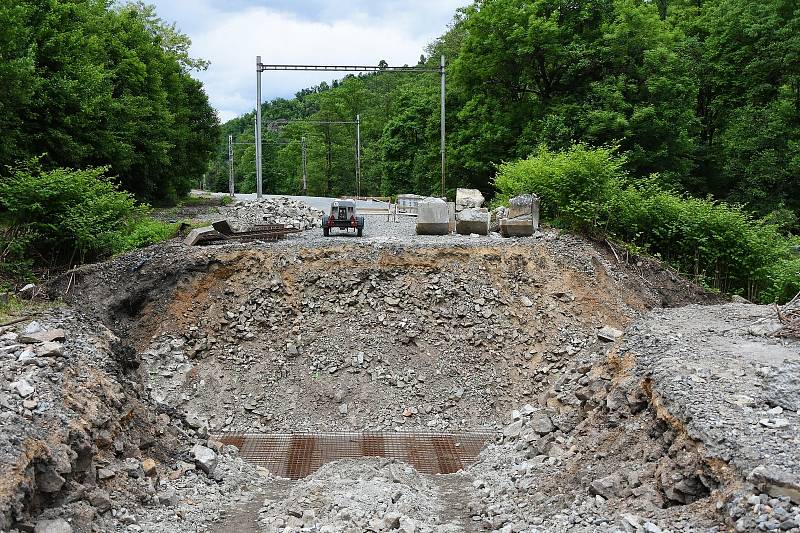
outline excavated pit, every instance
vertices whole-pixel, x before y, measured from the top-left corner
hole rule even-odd
[[[280,531],[331,523],[331,531],[396,529],[407,522],[411,531],[520,531],[539,525],[550,531],[610,529],[626,513],[642,514],[690,527],[717,527],[722,488],[740,483],[724,463],[713,459],[661,405],[647,382],[632,374],[632,362],[617,356],[615,339],[629,324],[653,307],[708,300],[701,290],[652,264],[623,265],[583,240],[567,236],[550,236],[523,244],[452,246],[341,245],[314,248],[295,245],[239,246],[189,250],[170,245],[79,270],[54,288],[70,287],[69,304],[86,312],[88,321],[101,320],[118,336],[113,352],[123,388],[134,385],[136,411],[154,410],[137,418],[148,438],[141,437],[124,410],[105,416],[91,436],[95,442],[94,463],[108,469],[131,458],[156,457],[159,483],[120,476],[99,483],[157,508],[139,520],[140,527],[165,527],[171,531]],[[190,449],[197,441],[217,451],[220,465],[196,470]],[[215,483],[236,494],[240,506],[216,494]],[[363,486],[363,500],[335,487]],[[161,494],[165,489],[193,495],[175,501]],[[356,511],[342,511],[348,496],[362,502]],[[119,524],[124,515],[103,515],[104,524]],[[58,509],[68,494],[43,506]],[[387,514],[400,513],[399,521],[381,522]],[[102,433],[110,422],[115,429],[110,436]],[[120,435],[138,435],[119,444]],[[276,477],[300,480],[288,485]]]
[[[212,266],[205,272],[182,275],[164,292],[153,293],[140,304],[130,336],[142,358],[153,399],[185,411],[212,434],[232,432],[339,431],[372,430],[490,431],[503,426],[512,408],[531,402],[576,362],[587,361],[605,346],[596,334],[605,325],[621,330],[647,304],[639,294],[628,294],[591,263],[592,272],[566,271],[556,258],[513,247],[461,249],[435,248],[401,252],[336,248],[292,253],[246,252]]]

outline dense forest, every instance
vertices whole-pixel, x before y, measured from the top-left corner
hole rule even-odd
[[[83,168],[107,165],[109,174],[117,177],[121,186],[141,200],[159,204],[173,203],[187,193],[205,172],[219,135],[218,119],[201,85],[190,73],[208,65],[189,56],[190,39],[159,19],[152,7],[139,3],[119,4],[106,0],[5,0],[0,5],[0,179],[16,164],[36,158],[44,170],[60,167]]]
[[[800,209],[800,6],[793,0],[590,0],[579,3],[565,0],[481,0],[457,13],[448,31],[428,48],[420,61],[436,67],[441,54],[448,56],[447,126],[448,190],[467,185],[494,194],[493,178],[499,163],[529,156],[542,147],[561,151],[577,143],[615,148],[626,156],[624,172],[635,180],[655,177],[662,186],[701,197],[709,196],[741,204],[788,229],[797,228]],[[294,99],[280,99],[264,104],[264,187],[267,192],[292,193],[301,190],[301,137],[307,137],[309,185],[312,194],[353,194],[355,189],[354,126],[292,124],[271,128],[268,123],[277,119],[350,120],[362,115],[362,187],[364,194],[436,193],[439,185],[439,76],[380,73],[346,78],[299,92]],[[227,135],[234,135],[235,144],[235,170],[239,192],[254,191],[253,119],[251,112],[225,124],[209,175],[212,187],[227,191]]]

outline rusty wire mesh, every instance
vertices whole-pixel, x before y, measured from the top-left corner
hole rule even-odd
[[[295,480],[303,478],[314,472],[323,464],[344,458],[379,457],[393,458],[413,465],[419,472],[431,474],[445,474],[457,472],[475,461],[482,448],[495,437],[491,432],[436,433],[422,432],[335,432],[321,433],[303,432],[298,433],[249,434],[233,433],[219,435],[215,438],[225,444],[237,446],[244,460],[267,469],[274,475]]]

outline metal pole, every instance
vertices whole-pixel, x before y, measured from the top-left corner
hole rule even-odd
[[[304,136],[301,138],[302,154],[302,163],[303,185],[303,192],[306,193],[307,191],[307,166],[306,143],[306,139]]]
[[[256,61],[257,65],[257,96],[256,119],[255,144],[256,144],[256,192],[258,200],[262,198],[262,157],[261,134],[262,125],[261,106],[261,56],[257,56]]]
[[[356,177],[357,193],[357,197],[361,197],[361,147],[360,124],[360,115],[357,115],[356,120],[357,137],[356,158]]]
[[[441,73],[441,116],[440,120],[441,124],[441,195],[443,199],[445,196],[446,168],[445,140],[446,136],[445,107],[446,89],[445,56],[442,54],[440,67]]]
[[[231,197],[235,197],[234,174],[234,153],[233,136],[229,134],[228,141],[228,146],[229,168],[229,194]]]

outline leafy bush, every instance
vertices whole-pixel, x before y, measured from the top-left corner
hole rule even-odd
[[[144,218],[134,221],[128,225],[122,233],[113,250],[114,253],[122,253],[144,247],[161,242],[174,237],[177,233],[180,223],[168,223],[150,218]]]
[[[622,240],[663,259],[707,286],[766,302],[791,298],[800,290],[800,258],[793,251],[799,241],[784,236],[779,226],[750,216],[742,207],[705,199],[691,198],[663,188],[657,178],[631,183],[622,171],[625,159],[610,148],[591,149],[583,145],[575,145],[565,152],[553,153],[542,147],[537,154],[526,160],[501,165],[495,181],[502,201],[522,193],[534,193],[540,196],[543,216],[559,226]]]
[[[168,236],[167,228],[147,218],[150,209],[146,206],[137,204],[132,194],[119,191],[115,183],[105,175],[107,168],[93,168],[82,170],[60,168],[48,171],[42,171],[37,158],[10,169],[9,175],[0,177],[0,216],[6,228],[0,242],[0,254],[4,255],[3,262],[22,265],[34,263],[45,266],[71,265],[88,260],[96,259]]]

